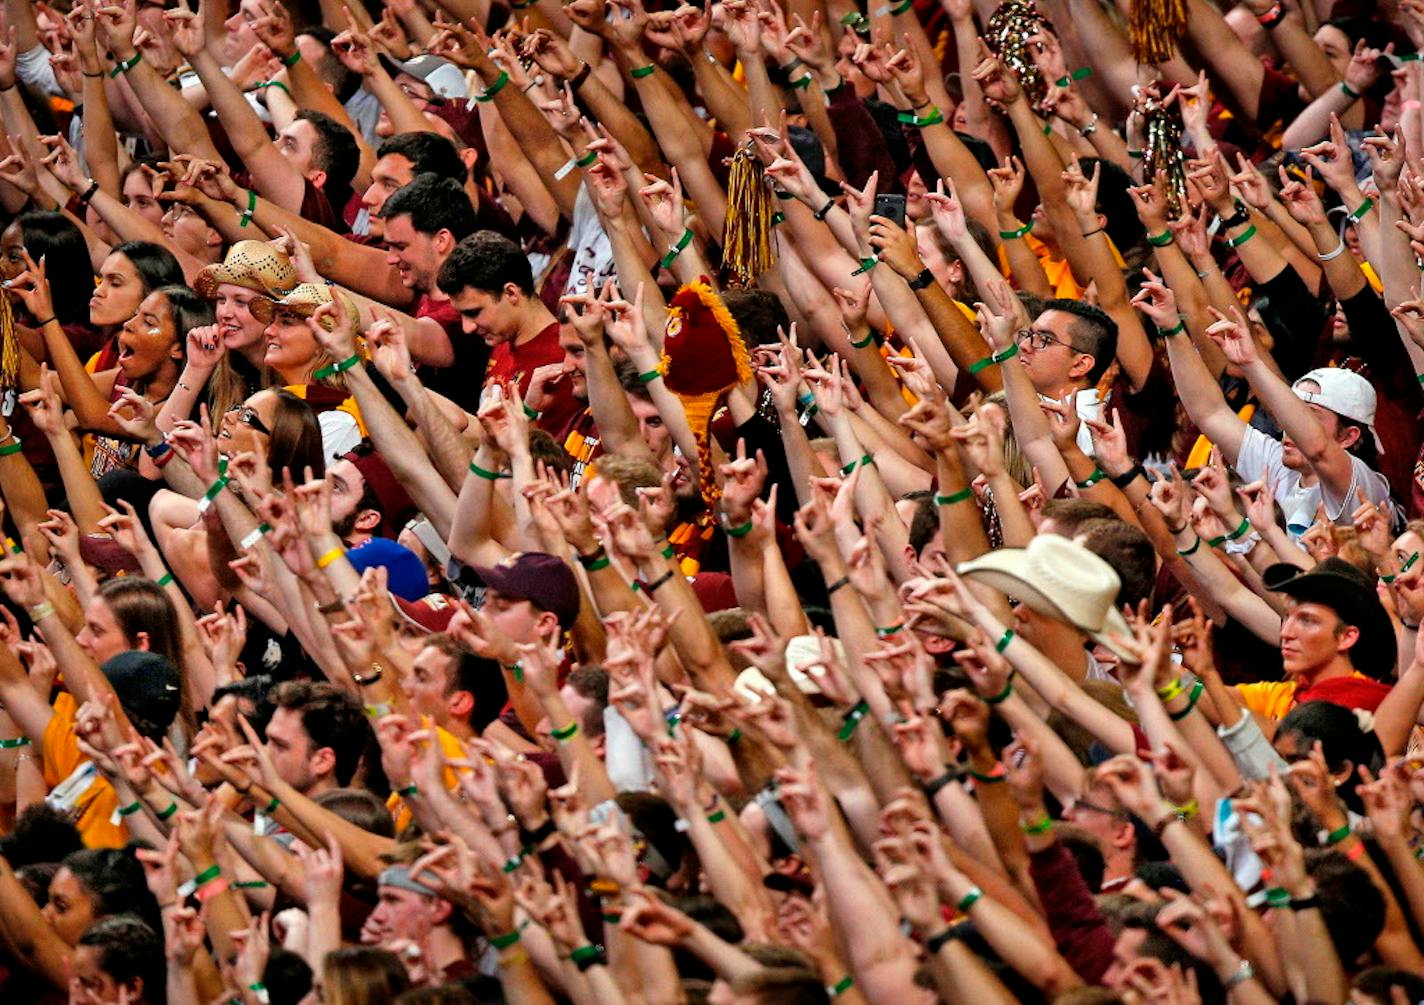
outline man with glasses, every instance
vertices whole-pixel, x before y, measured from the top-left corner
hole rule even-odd
[[[1098,783],[1085,787],[1084,796],[1073,801],[1064,811],[1063,819],[1087,834],[1099,848],[1103,858],[1104,867],[1100,892],[1116,892],[1133,878],[1139,855],[1137,832],[1131,817],[1108,786]]]
[[[1077,391],[1076,411],[1081,419],[1097,419],[1103,410],[1096,386],[1115,357],[1118,333],[1116,323],[1100,309],[1076,300],[1054,299],[1045,302],[1042,311],[1032,323],[1018,330],[1015,335],[1018,364],[1039,397],[1060,401]],[[1092,456],[1093,448],[1089,428],[1085,424],[1079,428],[1078,443],[1083,452]]]

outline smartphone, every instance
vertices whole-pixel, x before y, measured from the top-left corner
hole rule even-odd
[[[902,194],[877,194],[874,199],[873,214],[886,218],[902,228],[906,225],[906,196]]]

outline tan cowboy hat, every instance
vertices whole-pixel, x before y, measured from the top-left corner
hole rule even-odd
[[[334,302],[346,312],[354,329],[359,331],[360,325],[359,314],[355,304],[345,293],[329,285],[304,283],[296,286],[286,293],[269,300],[263,299],[255,300],[250,307],[253,317],[265,324],[270,323],[277,308],[281,308],[309,319],[320,305]],[[333,324],[328,320],[322,324],[329,331],[333,329]]]
[[[957,566],[960,575],[1014,597],[1035,612],[1073,625],[1123,658],[1135,658],[1109,639],[1110,635],[1119,634],[1131,637],[1129,626],[1115,604],[1121,581],[1114,569],[1098,555],[1067,538],[1053,534],[1039,534],[1024,549],[1000,548]]]
[[[271,297],[277,297],[297,286],[297,275],[287,256],[266,242],[247,240],[238,242],[230,247],[222,263],[204,267],[195,278],[193,288],[204,299],[215,300],[219,284],[237,285]]]

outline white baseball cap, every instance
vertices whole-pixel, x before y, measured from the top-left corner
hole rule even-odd
[[[1310,371],[1298,378],[1292,386],[1294,393],[1304,401],[1321,406],[1344,418],[1368,428],[1378,451],[1383,454],[1384,449],[1374,428],[1377,403],[1377,394],[1371,383],[1358,373],[1340,367],[1321,367]],[[1317,390],[1301,387],[1307,383],[1315,383]]]

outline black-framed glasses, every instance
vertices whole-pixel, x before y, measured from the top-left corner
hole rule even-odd
[[[1115,810],[1083,798],[1076,798],[1071,805],[1071,810],[1084,809],[1108,815],[1117,819],[1127,819],[1129,815],[1126,811],[1119,809]]]
[[[228,411],[237,413],[237,420],[255,432],[271,437],[271,432],[254,409],[248,405],[240,403],[233,406]]]
[[[1032,328],[1019,329],[1015,334],[1015,343],[1021,346],[1026,342],[1033,351],[1041,351],[1045,349],[1051,344],[1061,345],[1073,352],[1080,352],[1071,343],[1058,338],[1050,332]]]

